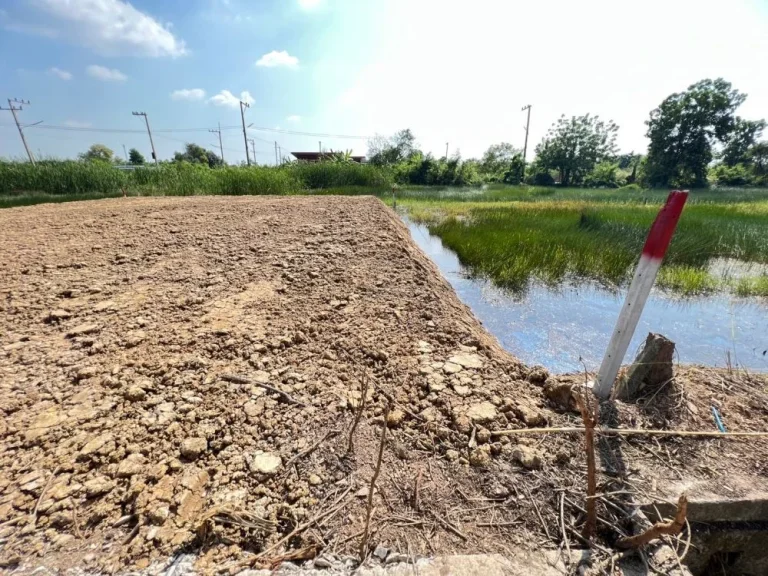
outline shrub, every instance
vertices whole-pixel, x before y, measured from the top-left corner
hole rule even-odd
[[[742,164],[737,164],[733,166],[728,166],[724,164],[719,164],[710,170],[708,178],[718,185],[725,186],[739,186],[752,185],[754,182],[754,175],[750,169]]]

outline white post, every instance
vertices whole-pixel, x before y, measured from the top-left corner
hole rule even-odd
[[[660,267],[676,227],[688,195],[688,191],[673,191],[669,195],[665,204],[657,216],[650,230],[621,311],[618,318],[594,386],[594,394],[603,400],[609,398],[615,380]]]

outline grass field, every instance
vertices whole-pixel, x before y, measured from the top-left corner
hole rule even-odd
[[[553,286],[565,280],[587,279],[612,286],[623,286],[628,282],[649,228],[667,194],[662,191],[639,191],[499,187],[476,191],[440,190],[399,191],[397,202],[413,219],[424,223],[476,274],[489,277],[498,284],[517,291],[524,291],[534,279]],[[658,285],[685,296],[728,289],[740,295],[768,296],[768,277],[764,272],[768,263],[768,190],[707,190],[692,192],[659,276]]]
[[[370,190],[387,189],[391,181],[388,171],[370,165],[325,163],[307,164],[296,163],[275,167],[260,166],[244,167],[232,166],[213,169],[204,166],[185,163],[162,164],[158,167],[151,166],[130,170],[120,170],[110,164],[101,162],[43,161],[34,166],[28,163],[0,161],[0,205],[29,204],[36,198],[45,200],[54,196],[74,199],[83,196],[150,195],[195,195],[199,194],[222,195],[295,194],[310,189],[325,189],[337,187],[364,187]]]

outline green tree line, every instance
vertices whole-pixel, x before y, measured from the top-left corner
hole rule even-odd
[[[628,186],[698,188],[711,183],[728,186],[768,186],[768,142],[759,140],[767,123],[763,120],[747,120],[736,114],[747,97],[722,79],[706,79],[690,86],[683,92],[672,94],[651,111],[646,124],[650,143],[647,154],[618,154],[616,139],[619,127],[612,121],[606,121],[590,114],[558,118],[535,149],[535,159],[526,166],[519,148],[504,142],[490,146],[479,160],[472,159],[462,160],[457,152],[450,158],[436,158],[419,150],[411,130],[403,130],[388,138],[377,136],[369,142],[369,161],[376,165],[392,167],[396,181],[407,184],[446,185],[485,182],[527,183],[531,184],[614,188]]]

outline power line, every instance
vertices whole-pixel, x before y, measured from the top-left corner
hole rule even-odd
[[[145,130],[137,129],[107,128],[80,127],[39,123],[33,124],[22,124],[23,129],[32,127],[49,130],[79,132],[123,133],[129,134],[134,133],[142,134]],[[211,129],[208,127],[202,128],[168,128],[154,129],[154,133],[162,132],[163,133],[186,132],[205,132]],[[221,127],[222,130],[231,130],[240,129],[239,125]],[[13,127],[13,124],[0,124],[0,127]]]
[[[251,126],[251,130],[262,131],[280,133],[288,135],[297,135],[319,137],[326,137],[348,139],[354,139],[367,140],[371,138],[370,136],[323,133],[298,131],[273,128],[259,127]]]
[[[262,127],[258,127],[250,125],[246,128],[256,131],[278,133],[288,135],[350,139],[369,140],[371,136],[325,133],[309,132]],[[142,133],[143,130],[134,129],[114,128],[82,127],[39,123],[34,126],[41,129],[80,132],[132,133]],[[154,129],[154,133],[164,132],[168,133],[177,132],[204,132],[210,130],[210,127],[197,127],[193,128],[166,128]],[[222,126],[220,130],[237,130],[242,128],[238,125],[231,125],[227,126]],[[9,124],[0,124],[0,126],[14,126]],[[32,127],[30,123],[21,127]]]

